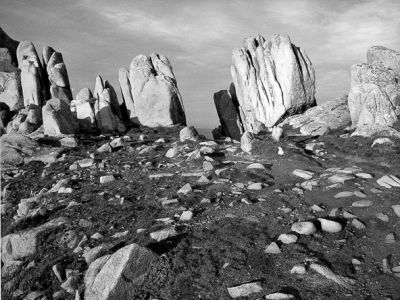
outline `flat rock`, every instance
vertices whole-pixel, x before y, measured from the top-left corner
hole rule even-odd
[[[399,217],[400,217],[400,204],[395,204],[397,205],[392,205],[391,207],[396,215]]]
[[[278,245],[274,242],[270,243],[272,244],[269,244],[265,250],[265,253],[272,254],[280,254],[281,252],[281,251]]]
[[[314,234],[317,230],[317,229],[314,224],[314,223],[307,221],[303,221],[301,222],[296,222],[291,226],[291,230],[297,233],[304,235],[309,235]]]
[[[338,222],[323,218],[318,218],[319,223],[320,221],[322,231],[330,233],[336,233],[341,231],[342,229],[342,225]]]
[[[228,290],[229,295],[233,298],[246,297],[252,294],[262,292],[263,290],[260,283],[258,282],[251,282],[253,283],[248,283],[233,287],[229,287]]]
[[[400,187],[400,179],[393,175],[385,175],[377,180],[377,183],[381,186],[386,187],[384,188]]]
[[[354,193],[349,191],[345,191],[337,193],[334,197],[337,198],[341,198],[350,197],[354,195]]]
[[[169,227],[171,228],[166,228],[158,231],[152,232],[150,233],[150,237],[158,242],[159,242],[168,238],[173,237],[177,235],[177,233],[173,227]]]
[[[185,195],[192,191],[192,188],[190,184],[188,183],[184,185],[177,193],[180,193]]]
[[[296,242],[298,238],[296,235],[292,234],[280,234],[278,238],[278,241],[280,241],[284,244],[289,244],[296,243]]]
[[[356,201],[352,203],[352,206],[355,207],[363,208],[364,207],[368,207],[373,205],[373,201],[369,200],[358,200],[360,201]]]
[[[105,176],[101,176],[100,179],[100,183],[103,184],[109,183],[115,181],[115,177],[112,175],[103,175]]]
[[[292,172],[294,176],[300,177],[306,180],[310,180],[314,175],[314,173],[313,172],[299,169],[297,169]]]

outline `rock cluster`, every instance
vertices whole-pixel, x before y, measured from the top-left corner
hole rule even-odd
[[[351,89],[348,96],[349,100],[348,103],[352,124],[356,131],[352,134],[357,135],[369,136],[376,133],[387,134],[398,122],[400,114],[400,86],[399,82],[400,78],[400,53],[380,46],[374,46],[368,49],[367,56],[367,63],[356,64],[351,67]]]

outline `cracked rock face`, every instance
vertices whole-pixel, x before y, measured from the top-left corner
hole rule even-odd
[[[308,57],[304,51],[292,44],[289,37],[284,35],[274,35],[268,40],[260,36],[245,39],[243,47],[233,51],[232,58],[231,74],[235,85],[241,119],[245,131],[252,132],[256,124],[260,122],[269,127],[274,126],[283,116],[299,113],[316,104],[315,97],[315,78],[314,69]]]
[[[151,127],[163,126],[167,126],[175,124],[186,123],[186,118],[182,101],[172,69],[170,62],[164,55],[154,53],[149,56],[141,55],[136,56],[132,61],[130,65],[129,80],[131,88],[131,94],[134,104],[134,109],[131,109],[131,119],[135,117],[135,113],[140,124]],[[128,95],[125,99],[129,99],[129,95],[126,90],[124,93]],[[121,88],[126,89],[126,85],[122,85]]]
[[[400,78],[400,53],[382,46],[373,46],[368,49],[367,56],[367,61],[370,65],[377,61],[382,63],[385,67],[390,69],[393,70]]]

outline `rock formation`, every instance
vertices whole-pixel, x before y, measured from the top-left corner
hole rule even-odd
[[[24,107],[24,104],[22,94],[21,79],[19,69],[11,72],[0,72],[0,102],[6,103],[11,111],[16,111]]]
[[[97,130],[94,107],[96,100],[93,96],[91,91],[87,88],[83,88],[76,96],[76,100],[71,100],[71,110],[74,114],[78,121],[79,127],[80,132],[87,133],[95,133]]]
[[[233,86],[233,82],[230,86],[229,90],[222,90],[214,94],[214,101],[221,126],[220,134],[223,136],[230,137],[234,139],[239,141],[243,133],[243,126],[241,122],[238,108],[238,104],[234,84]]]
[[[380,46],[372,46],[367,53],[367,63],[353,65],[351,68],[351,87],[348,104],[351,116],[352,126],[365,135],[366,130],[360,127],[367,126],[375,129],[370,131],[370,135],[377,133],[379,128],[383,132],[388,132],[390,129],[384,130],[385,126],[390,127],[395,126],[398,122],[400,114],[400,86],[399,82],[400,78],[398,71],[400,62],[400,53]]]
[[[125,68],[121,68],[119,71],[119,80],[122,97],[126,107],[127,111],[128,118],[130,122],[135,124],[138,123],[137,115],[135,109],[134,102],[132,96],[131,89],[131,85],[129,79],[129,71]]]
[[[0,48],[4,48],[8,49],[9,53],[10,53],[11,57],[12,64],[16,67],[18,66],[17,53],[17,48],[19,44],[19,41],[17,41],[11,38],[6,34],[2,28],[1,26],[0,29]]]
[[[64,100],[53,98],[48,100],[42,108],[42,115],[43,119],[44,133],[50,136],[57,136],[65,134],[73,134],[77,133],[79,128],[77,120],[71,112],[68,104]]]
[[[72,99],[72,94],[69,81],[67,70],[61,53],[56,51],[50,47],[43,47],[43,61],[48,78],[48,85],[50,97],[60,99],[69,103]]]
[[[308,135],[323,135],[327,133],[331,130],[343,128],[349,125],[351,121],[349,110],[347,103],[347,95],[342,97],[308,109],[305,113],[287,117],[282,123],[282,125],[288,124],[295,128],[299,128],[301,134]]]
[[[236,91],[240,115],[244,130],[252,132],[257,120],[270,128],[285,116],[299,113],[316,104],[315,97],[315,79],[313,66],[304,51],[292,44],[288,36],[274,35],[267,41],[261,35],[245,39],[243,48],[233,50],[231,72]]]
[[[151,127],[163,126],[167,126],[180,123],[185,124],[186,118],[182,101],[172,69],[170,62],[165,56],[158,54],[151,54],[150,56],[140,55],[136,56],[132,61],[130,65],[129,78],[129,84],[127,83],[122,70],[120,77],[121,87],[127,107],[130,113],[130,119],[134,121],[136,116],[140,124]],[[127,90],[130,84],[132,101]]]

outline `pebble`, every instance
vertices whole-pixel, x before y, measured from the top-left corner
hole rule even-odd
[[[342,229],[342,225],[338,222],[330,220],[323,218],[318,218],[319,223],[320,221],[322,231],[330,233],[336,233],[341,231]]]
[[[213,170],[214,168],[213,164],[212,163],[208,161],[204,161],[203,164],[203,171],[205,172],[209,172]]]
[[[79,165],[82,168],[84,168],[92,166],[94,164],[94,160],[92,159],[82,159],[75,162],[75,163]]]
[[[385,238],[385,243],[389,244],[394,243],[396,242],[394,233],[389,233]]]
[[[342,191],[344,192],[340,192],[335,195],[334,198],[341,198],[350,197],[354,195],[354,193],[349,191]]]
[[[278,146],[278,154],[279,156],[283,156],[284,155],[284,151],[282,147]]]
[[[376,139],[375,139],[371,146],[371,147],[375,147],[373,146],[383,144],[389,144],[387,145],[393,146],[394,144],[394,142],[388,138],[378,138]]]
[[[180,219],[180,221],[187,221],[191,220],[193,216],[193,212],[191,211],[185,211],[181,214]]]
[[[190,184],[188,183],[184,185],[177,193],[180,193],[185,195],[192,191],[192,188]]]
[[[301,188],[295,187],[292,189],[292,191],[301,196],[302,194],[303,196],[304,192]]]
[[[210,180],[206,177],[203,175],[197,180],[197,183],[205,184],[210,183]]]
[[[372,206],[373,202],[374,201],[368,200],[358,200],[360,201],[356,201],[352,203],[352,204],[353,207],[357,207],[362,208]]]
[[[263,186],[263,184],[258,182],[259,183],[255,183],[249,184],[250,185],[246,188],[249,190],[261,190]]]
[[[178,153],[178,148],[176,147],[172,147],[174,148],[171,148],[167,151],[165,155],[167,158],[171,158],[175,157]]]
[[[373,177],[371,174],[367,173],[356,173],[355,175],[360,178],[365,179],[372,179]]]
[[[318,186],[318,182],[315,180],[309,180],[302,182],[301,185],[302,188],[307,190],[312,191],[314,186]]]
[[[95,233],[91,236],[92,239],[96,239],[97,240],[103,238],[103,235],[97,232]]]
[[[314,212],[323,212],[324,210],[323,208],[319,206],[314,204],[315,205],[312,205],[310,209]]]
[[[177,235],[177,233],[173,227],[169,227],[171,228],[167,228],[154,232],[150,233],[150,237],[158,242]]]
[[[320,265],[316,263],[312,263],[309,268],[330,280],[334,281],[335,283],[348,289],[351,289],[351,285],[355,284],[355,280],[353,279],[338,275],[328,268],[324,266]]]
[[[378,213],[375,215],[376,217],[377,218],[384,222],[388,222],[389,220],[389,216],[385,214],[381,213]]]
[[[352,224],[356,229],[361,230],[365,229],[366,228],[365,224],[360,221],[359,220],[355,218],[354,220],[353,218]]]
[[[306,180],[307,180],[311,179],[314,175],[314,173],[309,171],[298,169],[297,169],[292,172],[294,176],[300,177]]]
[[[377,183],[381,186],[386,188],[399,187],[400,187],[400,179],[393,175],[385,175],[377,180]]]
[[[106,176],[101,176],[100,179],[100,183],[102,184],[109,183],[115,181],[115,177],[112,175],[104,175]]]
[[[254,293],[259,293],[263,290],[259,282],[250,282],[252,283],[248,283],[233,287],[231,287],[227,289],[230,296],[231,297],[233,298],[246,297]]]
[[[178,199],[169,199],[163,198],[158,200],[160,201],[162,206],[164,207],[165,206],[171,205],[179,203]]]
[[[265,299],[270,300],[288,300],[296,298],[293,295],[279,292],[278,292],[276,293],[269,294],[265,296]]]
[[[172,173],[159,173],[157,174],[153,174],[149,175],[149,178],[152,179],[157,179],[165,177],[171,177],[175,175]]]
[[[379,189],[373,188],[372,189],[371,187],[370,191],[375,194],[379,194],[383,192]]]
[[[309,235],[314,234],[317,230],[317,229],[313,223],[309,221],[305,221],[301,222],[297,222],[292,225],[291,230],[300,234],[305,235]]]
[[[109,152],[110,154],[112,151],[112,149],[110,145],[108,144],[110,143],[107,143],[99,147],[96,151],[96,152],[101,153]]]
[[[207,198],[203,198],[202,200],[201,198],[200,204],[210,204],[211,202],[211,200]]]
[[[126,236],[129,232],[129,230],[125,230],[127,231],[119,232],[116,233],[111,237],[116,238],[120,238]]]
[[[281,251],[278,245],[274,242],[273,242],[269,245],[268,245],[265,251],[265,253],[272,254],[280,254],[281,252]]]
[[[293,266],[290,272],[291,274],[304,275],[306,273],[306,269],[304,265],[297,265]]]
[[[345,174],[336,174],[328,178],[328,181],[332,183],[343,183],[348,180],[354,179],[354,176]]]
[[[358,190],[356,190],[355,192],[354,190],[354,195],[359,198],[366,198],[367,196],[362,192]]]
[[[296,243],[298,238],[296,235],[292,234],[282,234],[278,236],[278,241],[280,241],[284,244],[289,244]]]
[[[249,165],[248,165],[246,169],[250,170],[251,169],[258,169],[265,170],[265,166],[263,164],[259,163],[253,163]]]
[[[339,209],[338,208],[334,208],[330,211],[329,216],[332,217],[336,217],[338,215],[339,211]]]
[[[352,219],[357,217],[357,216],[347,211],[344,211],[343,213],[343,217],[347,219]]]
[[[400,217],[400,204],[395,204],[397,205],[392,205],[391,207],[396,215],[399,217]]]

